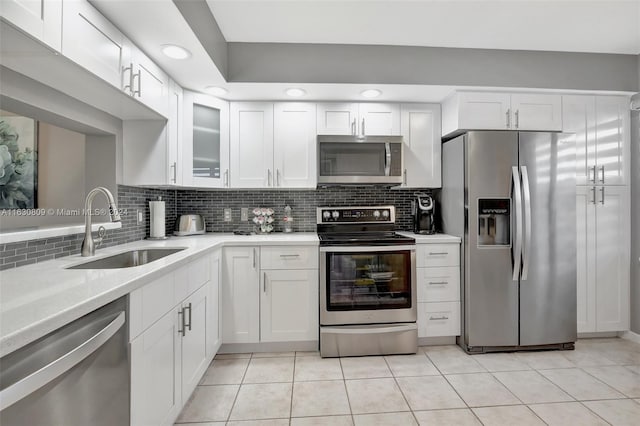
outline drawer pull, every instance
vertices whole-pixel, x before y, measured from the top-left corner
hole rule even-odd
[[[450,253],[446,252],[429,252],[430,257],[431,256],[440,255],[447,255]]]
[[[430,282],[427,284],[432,285],[445,285],[449,283],[446,281],[439,281],[437,282]]]
[[[290,257],[300,257],[300,254],[282,254],[279,256],[285,258]]]
[[[429,320],[435,320],[433,321],[442,320],[448,320],[449,318],[449,317],[442,315],[444,316],[436,317],[430,317]]]

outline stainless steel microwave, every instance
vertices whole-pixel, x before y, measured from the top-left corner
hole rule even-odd
[[[401,136],[376,136],[322,135],[317,138],[318,152],[318,184],[401,184],[403,180],[403,140]]]

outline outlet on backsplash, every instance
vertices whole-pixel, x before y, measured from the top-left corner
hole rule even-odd
[[[232,220],[232,212],[230,208],[225,208],[223,211],[223,221],[226,222],[231,222]]]
[[[241,208],[241,221],[248,221],[248,208]]]

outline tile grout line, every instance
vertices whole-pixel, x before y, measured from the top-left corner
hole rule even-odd
[[[385,363],[391,374],[393,379],[401,394],[406,404],[409,409],[409,411],[416,422],[417,426],[418,425],[420,424],[416,416],[414,411],[409,402],[402,388],[398,382],[397,378],[393,371],[393,370],[389,364],[389,363],[386,356],[383,356]]]
[[[244,379],[250,363],[253,356],[252,352],[251,355],[248,359],[247,365],[244,370],[242,377],[238,386],[238,389],[234,398],[234,400],[229,411],[229,413],[227,416],[227,420],[224,422],[227,423],[230,421],[230,417],[236,405],[237,400],[241,389],[243,385]],[[248,358],[243,358],[246,359]]]
[[[423,352],[431,362],[441,375],[447,383],[453,390],[458,396],[465,405],[467,408],[478,421],[480,424],[484,425],[484,423],[475,412],[462,397],[455,388],[451,384],[447,379],[445,375],[442,372],[433,359],[431,359],[426,351],[423,351]]]
[[[348,389],[346,385],[346,380],[343,367],[342,364],[342,358],[338,357],[342,378],[343,386],[344,386],[350,413],[351,419],[352,424],[355,424],[354,414],[352,408],[350,399]]]

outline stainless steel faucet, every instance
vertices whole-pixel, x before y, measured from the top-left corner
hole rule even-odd
[[[99,193],[101,192],[108,198],[110,219],[113,222],[119,222],[121,219],[113,195],[107,188],[101,187],[97,187],[88,192],[85,202],[85,209],[84,213],[85,217],[85,234],[81,249],[81,256],[84,257],[93,256],[95,253],[95,243],[100,244],[106,232],[102,226],[99,232],[99,237],[94,240],[92,233],[91,220],[92,199]]]

